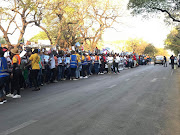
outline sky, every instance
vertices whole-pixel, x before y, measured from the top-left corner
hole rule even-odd
[[[171,26],[167,26],[164,21],[164,17],[162,14],[161,18],[155,18],[143,19],[143,17],[141,16],[134,16],[136,17],[128,16],[123,20],[121,21],[125,23],[115,24],[114,23],[113,28],[107,29],[104,34],[103,39],[107,41],[123,40],[127,40],[130,38],[141,38],[149,43],[151,43],[155,46],[159,48],[163,48],[164,46],[164,41],[171,30],[172,29]]]
[[[143,19],[143,17],[141,16],[132,17],[130,14],[130,12],[126,10],[122,15],[123,17],[118,20],[121,23],[115,24],[112,26],[113,28],[108,29],[104,32],[103,39],[105,41],[128,40],[126,39],[133,38],[141,38],[146,41],[153,44],[153,45],[157,47],[162,48],[164,47],[164,41],[166,38],[167,34],[169,34],[171,29],[170,26],[166,26],[165,22],[162,20],[164,20],[164,16],[163,15],[159,18],[155,18]],[[37,34],[41,31],[41,29],[35,26],[31,27],[29,27],[27,28],[24,36],[25,40],[26,41],[30,39],[32,37]],[[10,36],[10,40],[12,44],[16,44],[18,39],[19,33],[17,32],[12,36]],[[0,36],[2,36],[2,32],[0,32]],[[2,25],[6,25],[5,23]]]

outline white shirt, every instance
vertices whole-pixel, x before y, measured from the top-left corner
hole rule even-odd
[[[92,56],[92,62],[96,61],[95,60],[95,56]]]
[[[113,57],[108,57],[107,60],[108,58],[108,63],[111,63],[109,64],[113,63]]]
[[[9,53],[11,52],[8,51],[4,53],[4,57],[6,58],[11,55]]]
[[[58,65],[62,64],[62,57],[58,57]]]
[[[120,57],[118,56],[116,56],[115,62],[118,63],[120,62]]]
[[[55,67],[55,61],[54,57],[51,57],[50,60],[50,69],[56,68]]]

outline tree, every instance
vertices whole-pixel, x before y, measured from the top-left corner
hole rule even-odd
[[[0,37],[0,44],[5,44],[6,42],[4,38],[2,37]]]
[[[23,39],[23,36],[26,30],[27,26],[34,23],[35,21],[32,15],[36,12],[37,8],[39,5],[43,0],[33,0],[35,1],[29,0],[14,0],[10,1],[2,0],[3,4],[1,4],[0,9],[0,16],[1,14],[0,23],[0,29],[2,32],[7,44],[10,45],[11,45],[9,38],[9,35],[13,35],[18,30],[20,34],[18,40],[17,45],[19,45],[21,40]],[[3,23],[6,23],[7,25],[7,27],[3,26]],[[12,31],[10,31],[10,27],[11,28],[14,27],[14,30]]]
[[[36,19],[35,25],[41,28],[46,34],[52,45],[61,44],[62,44],[63,41],[63,46],[60,47],[67,47],[73,45],[78,41],[82,41],[84,45],[88,44],[90,50],[92,51],[100,40],[103,33],[106,28],[110,28],[119,16],[119,12],[121,12],[120,8],[110,2],[110,0],[103,0],[105,1],[99,0],[54,0],[56,1],[51,1],[46,4],[44,4],[44,8],[39,8],[37,13],[41,16],[37,16],[35,13],[34,19],[35,17]]]
[[[31,38],[29,41],[34,42],[38,42],[38,40],[48,40],[47,34],[43,31],[41,31],[41,32]]]
[[[89,50],[93,51],[97,44],[101,39],[102,35],[105,30],[105,29],[110,28],[116,21],[117,23],[117,17],[118,19],[121,15],[120,12],[124,13],[123,12],[123,10],[120,4],[121,3],[116,3],[116,6],[112,1],[108,0],[103,0],[105,1],[97,0],[87,0],[87,2],[82,4],[88,5],[86,9],[87,10],[87,14],[86,11],[84,12],[86,16],[86,17],[83,22],[80,29],[80,32],[83,38],[84,44],[89,44]],[[82,7],[84,7],[83,5]]]
[[[130,39],[126,41],[126,50],[130,52],[134,52],[140,54],[138,55],[142,55],[143,54],[145,49],[148,45],[150,43],[146,43],[148,42],[141,40],[143,39]]]
[[[157,48],[157,53],[156,51],[155,55],[168,56],[169,56],[169,55],[166,49],[162,48]]]
[[[165,41],[165,47],[166,49],[170,49],[172,51],[177,55],[180,51],[180,30],[177,28],[173,29],[170,33],[170,34],[167,35],[167,39]]]
[[[155,14],[161,13],[165,13],[165,15],[169,18],[173,20],[171,21],[178,22],[179,24],[180,20],[180,1],[178,0],[129,0],[129,4],[128,5],[129,9],[132,9],[132,13],[135,15],[139,14],[143,14],[146,13],[146,15],[150,13],[157,13]]]
[[[45,4],[40,8],[39,8],[37,12],[40,16],[34,15],[35,21],[36,19],[35,25],[41,28],[47,35],[47,36],[51,43],[51,45],[56,45],[62,43],[61,41],[63,41],[63,44],[68,46],[74,43],[75,43],[76,37],[78,33],[78,27],[79,27],[77,18],[76,17],[77,15],[75,11],[78,11],[79,7],[78,3],[82,0],[58,0],[50,1],[46,0]],[[63,47],[67,47],[65,46],[60,46]]]
[[[144,51],[144,54],[147,54],[152,57],[153,56],[157,53],[157,50],[154,45],[150,44],[147,46],[146,47]]]

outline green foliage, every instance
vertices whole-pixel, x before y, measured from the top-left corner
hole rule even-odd
[[[39,33],[30,39],[29,41],[34,42],[38,42],[38,40],[48,40],[48,38],[45,32],[41,32]]]
[[[166,49],[162,48],[156,48],[157,52],[156,50],[155,56],[159,55],[164,56],[169,56],[169,55]]]
[[[176,27],[176,29],[172,30],[170,34],[168,35],[166,40],[165,41],[165,45],[166,49],[170,49],[172,51],[177,55],[180,51],[180,29],[179,31]]]
[[[142,39],[138,39],[137,38],[133,39],[130,39],[126,41],[126,50],[130,52],[134,52],[140,54],[138,55],[142,55],[143,54],[145,49],[148,45],[150,43],[148,43]]]
[[[2,37],[0,37],[0,43],[2,44],[6,44],[6,42],[4,38]]]
[[[132,14],[135,15],[142,14],[148,16],[150,12],[151,13],[155,13],[157,15],[158,12],[162,12],[166,13],[167,17],[173,19],[173,21],[178,22],[180,22],[180,14],[179,9],[180,11],[180,5],[179,7],[180,3],[179,0],[129,0],[128,8],[131,9],[132,9]]]
[[[155,46],[151,44],[150,44],[147,46],[146,47],[144,51],[144,54],[147,54],[152,57],[153,56],[159,51],[155,48]]]

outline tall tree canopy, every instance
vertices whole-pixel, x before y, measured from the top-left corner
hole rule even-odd
[[[154,45],[150,44],[147,46],[146,47],[144,51],[144,54],[147,54],[152,57],[153,56],[157,53],[158,53],[158,49],[156,49],[156,47]]]
[[[11,0],[9,1],[5,0],[1,0],[0,11],[0,29],[3,34],[3,36],[5,39],[7,44],[10,45],[11,45],[11,43],[9,39],[9,35],[13,35],[17,30],[19,33],[19,37],[17,41],[17,44],[19,44],[22,39],[28,25],[36,23],[33,15],[37,13],[37,10],[43,0]]]
[[[132,8],[132,13],[135,14],[153,13],[157,13],[161,12],[165,13],[168,18],[172,19],[172,21],[176,22],[180,22],[180,1],[178,0],[129,0],[129,2],[128,6],[131,10]]]
[[[130,39],[126,41],[126,50],[130,52],[134,52],[139,54],[140,55],[144,54],[145,48],[149,45],[147,44],[150,44],[145,41],[144,40],[135,38],[136,39]]]
[[[120,2],[117,0],[116,2],[109,0],[13,0],[9,1],[5,0],[2,0],[3,3],[0,6],[0,29],[8,45],[11,45],[9,38],[9,35],[17,34],[16,31],[19,30],[19,38],[16,40],[18,45],[25,33],[28,26],[34,25],[42,29],[46,33],[47,37],[52,45],[64,45],[61,47],[66,47],[70,46],[74,44],[78,41],[82,42],[85,44],[89,44],[90,48],[88,49],[93,50],[100,40],[103,33],[106,29],[111,27],[123,13],[124,8],[121,0]],[[42,34],[41,32],[36,38]],[[14,30],[11,29],[14,28]]]
[[[165,41],[165,46],[166,48],[171,50],[172,51],[177,55],[180,51],[180,29],[176,28],[177,29],[173,29],[170,33],[169,35],[168,33],[167,39]]]

